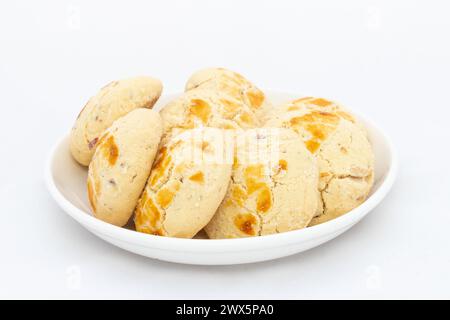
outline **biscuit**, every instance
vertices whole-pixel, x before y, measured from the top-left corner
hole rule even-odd
[[[222,163],[218,161],[204,161],[194,158],[193,155],[213,152],[216,144],[201,140],[183,139],[179,137],[174,137],[160,149],[146,186],[135,211],[135,222],[136,230],[140,232],[157,235],[184,238],[192,238],[210,221],[224,196],[230,179],[232,163]],[[207,129],[194,129],[198,132]]]
[[[140,108],[132,111],[114,122],[111,127],[106,130],[101,137],[89,167],[88,174],[88,196],[94,216],[109,223],[119,226],[124,226],[132,215],[150,172],[152,164],[156,154],[162,133],[162,121],[158,113],[149,109]]]
[[[80,113],[71,132],[70,139],[70,147],[71,153],[76,161],[85,166],[89,165],[93,155],[99,138],[103,131],[109,127],[115,120],[123,116],[129,112],[137,108],[152,108],[160,96],[162,91],[162,85],[160,81],[156,79],[142,76],[112,82],[100,90],[97,95],[91,98]]]
[[[241,102],[219,92],[209,90],[195,89],[184,93],[184,94],[168,103],[160,112],[163,121],[164,131],[164,138],[176,135],[185,130],[201,127],[209,127],[225,129],[245,129],[258,127],[261,124],[249,107]]]
[[[248,80],[238,73],[233,71],[222,68],[207,68],[198,71],[193,74],[186,83],[185,90],[188,91],[197,88],[208,89],[224,93],[245,104],[250,108],[261,121],[264,121],[267,113],[271,109],[271,105],[267,99],[264,93]]]
[[[317,157],[319,169],[319,189],[320,195],[319,210],[310,225],[318,224],[335,218],[353,209],[365,201],[373,185],[374,177],[374,154],[363,125],[343,107],[331,101],[321,98],[305,97],[291,102],[277,108],[276,116],[269,120],[265,125],[269,127],[273,126],[291,128],[301,137],[310,152]]]
[[[231,181],[225,197],[216,213],[205,229],[210,238],[230,238],[258,236],[271,234],[304,228],[309,224],[317,210],[318,200],[318,172],[316,160],[308,151],[304,144],[292,130],[284,129],[273,129],[269,135],[258,131],[256,139],[258,145],[266,145],[268,149],[275,153],[266,158],[262,158],[254,162],[249,161],[249,148],[256,143],[248,142],[237,143],[236,159],[233,168]]]

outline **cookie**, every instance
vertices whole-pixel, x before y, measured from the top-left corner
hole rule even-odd
[[[192,238],[208,223],[216,211],[226,192],[231,173],[231,163],[224,163],[220,161],[206,161],[204,157],[196,158],[195,155],[206,155],[214,153],[217,143],[203,139],[198,140],[184,136],[175,137],[162,147],[159,152],[146,186],[135,212],[135,225],[137,231],[155,235],[185,238]],[[196,129],[189,132],[201,132],[208,129]]]
[[[264,121],[267,113],[271,106],[264,93],[248,80],[238,73],[233,71],[222,68],[207,68],[198,71],[193,74],[186,83],[185,90],[188,91],[197,88],[208,89],[224,93],[245,104],[253,111],[260,121]]]
[[[233,166],[232,177],[227,193],[218,210],[205,229],[210,238],[234,238],[266,235],[304,228],[309,224],[317,210],[318,200],[318,172],[316,160],[306,148],[304,144],[292,130],[282,129],[265,130],[259,129],[256,135],[256,142],[249,139],[239,140],[237,144],[237,155]],[[253,159],[249,153],[253,145],[259,145],[259,154],[265,145],[269,151],[265,157]]]
[[[73,157],[76,161],[85,166],[89,165],[101,134],[106,129],[117,119],[138,108],[152,108],[160,96],[162,91],[162,85],[160,81],[156,79],[142,76],[112,82],[100,90],[97,95],[91,98],[80,113],[72,129],[70,137],[70,150]]]
[[[318,159],[319,173],[319,186],[320,198],[319,209],[316,216],[310,224],[313,225],[328,221],[348,212],[365,201],[373,185],[374,177],[374,154],[363,125],[348,110],[336,103],[322,98],[306,97],[290,102],[278,108],[275,116],[264,125],[271,127],[275,126],[293,129],[305,143],[308,149]]]
[[[226,95],[211,90],[195,89],[187,92],[165,105],[160,113],[163,120],[164,128],[164,137],[168,137],[176,135],[185,130],[201,127],[209,127],[225,129],[242,129],[254,128],[262,125],[247,105]]]
[[[132,215],[150,172],[158,147],[162,133],[162,121],[158,113],[149,109],[139,108],[118,119],[103,133],[98,142],[98,146],[90,163],[88,173],[88,196],[94,216],[109,223],[119,226],[125,225]]]

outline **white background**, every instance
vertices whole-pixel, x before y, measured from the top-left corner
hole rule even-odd
[[[243,1],[54,1],[1,1],[0,8],[0,126],[1,147],[0,168],[0,298],[369,298],[450,298],[450,177],[449,173],[450,105],[450,7],[448,1]],[[240,72],[264,89],[273,88],[336,99],[377,122],[392,138],[399,152],[401,164],[397,182],[385,201],[358,225],[333,241],[307,252],[273,262],[227,267],[197,267],[160,262],[127,253],[96,238],[63,213],[47,193],[43,181],[44,161],[52,144],[69,130],[81,107],[104,84],[114,79],[143,74],[163,79],[166,92],[182,90],[186,79],[193,71],[206,66],[223,66]]]

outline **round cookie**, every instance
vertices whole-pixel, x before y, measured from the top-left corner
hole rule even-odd
[[[89,167],[88,176],[88,196],[95,217],[112,224],[119,226],[124,226],[132,215],[150,172],[152,164],[156,154],[162,133],[162,121],[158,113],[149,109],[140,108],[132,111],[114,122],[111,127],[107,129],[101,137]]]
[[[265,121],[266,114],[271,107],[264,93],[248,80],[238,73],[233,71],[222,68],[207,68],[198,71],[193,74],[186,83],[185,90],[188,91],[196,88],[209,89],[224,93],[245,104],[252,110],[261,121]]]
[[[215,215],[206,227],[205,230],[210,238],[234,238],[266,235],[304,228],[309,224],[317,210],[318,200],[318,173],[316,159],[308,152],[303,143],[292,130],[284,129],[259,129],[256,138],[257,142],[249,140],[237,144],[237,155],[233,167],[232,178],[226,195]],[[267,157],[262,157],[255,162],[250,161],[249,149],[255,144],[266,146],[270,151]]]
[[[155,235],[185,238],[192,238],[209,222],[217,209],[226,192],[231,173],[231,163],[225,163],[218,161],[205,161],[194,157],[195,154],[215,153],[216,143],[201,140],[177,138],[172,139],[160,149],[146,186],[135,212],[135,225],[137,231]],[[198,132],[205,129],[194,129]]]
[[[321,98],[305,97],[291,102],[278,108],[276,115],[265,124],[270,127],[274,126],[292,128],[302,139],[310,152],[317,157],[319,169],[319,181],[320,202],[317,216],[312,220],[310,226],[325,222],[346,213],[361,204],[367,197],[372,187],[374,179],[374,158],[372,147],[362,124],[343,107],[331,101]]]
[[[160,112],[164,126],[164,136],[167,137],[176,135],[185,130],[200,127],[209,127],[225,129],[241,129],[254,128],[260,126],[260,123],[249,107],[241,102],[221,93],[210,90],[196,89],[184,93],[184,94],[168,103]]]
[[[109,127],[114,121],[131,111],[138,108],[152,108],[160,96],[162,91],[162,85],[160,81],[153,78],[141,76],[112,82],[100,90],[97,95],[91,98],[80,113],[71,132],[70,139],[70,147],[71,153],[75,160],[81,164],[87,166],[90,162],[94,153],[98,140],[103,131]]]

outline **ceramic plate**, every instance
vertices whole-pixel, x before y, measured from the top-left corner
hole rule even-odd
[[[294,231],[259,237],[232,239],[211,240],[207,239],[183,239],[155,236],[137,232],[129,228],[121,228],[104,222],[93,217],[90,210],[87,197],[86,184],[87,170],[75,162],[72,158],[69,151],[69,139],[68,135],[57,142],[50,154],[46,167],[45,179],[50,193],[62,209],[66,213],[91,232],[108,242],[125,250],[151,258],[167,261],[180,263],[206,265],[223,265],[249,263],[281,258],[310,249],[330,240],[341,234],[353,226],[378,205],[390,190],[395,178],[397,169],[397,160],[392,145],[386,135],[372,123],[363,117],[357,115],[366,127],[375,152],[375,184],[369,197],[363,204],[346,214],[336,219],[316,226]],[[300,97],[289,93],[268,93],[268,97],[274,104]],[[168,101],[172,99],[177,95],[164,95],[158,102],[154,109],[159,109]]]

